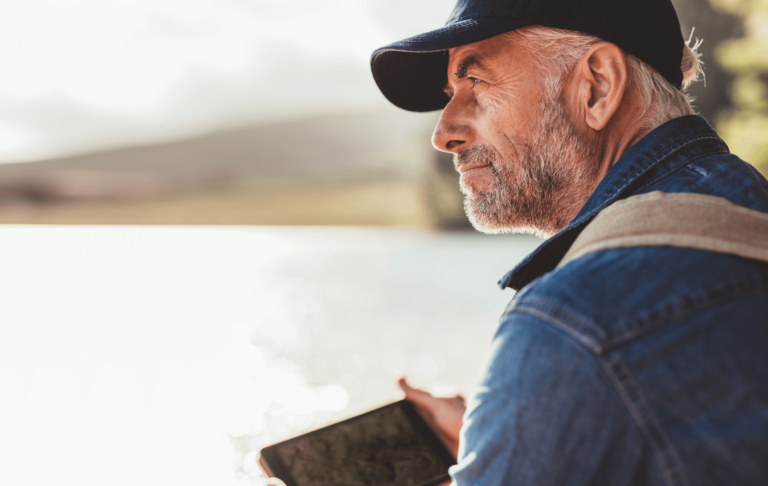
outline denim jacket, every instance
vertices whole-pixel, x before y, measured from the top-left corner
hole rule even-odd
[[[607,250],[587,255],[556,269],[558,263],[583,228],[600,211],[617,200],[652,191],[699,193],[721,197],[748,208],[768,213],[768,182],[751,166],[728,152],[728,148],[702,117],[687,116],[665,123],[638,142],[616,163],[569,226],[543,244],[500,281],[501,287],[519,290],[503,315],[488,358],[469,403],[462,430],[458,464],[450,471],[457,486],[674,485],[768,485],[768,263],[700,250],[657,246]]]

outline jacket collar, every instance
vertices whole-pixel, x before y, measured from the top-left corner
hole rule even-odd
[[[708,153],[728,152],[728,147],[703,117],[692,115],[672,120],[655,129],[628,150],[609,171],[573,221],[564,229],[546,241],[499,281],[500,288],[521,289],[542,275],[554,269],[583,229],[601,210],[616,201],[631,196],[691,162],[693,157]]]

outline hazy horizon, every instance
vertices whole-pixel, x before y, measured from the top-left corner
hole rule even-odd
[[[319,4],[305,0],[146,0],[127,2],[119,0],[29,0],[21,4],[0,0],[0,63],[5,74],[0,79],[0,163],[39,160],[126,146],[160,143],[241,126],[291,120],[329,113],[396,110],[378,92],[367,65],[372,50],[389,42],[441,26],[453,6],[453,0],[426,0],[414,3],[403,0],[333,0]]]

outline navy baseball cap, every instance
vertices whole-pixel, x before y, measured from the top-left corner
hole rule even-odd
[[[443,28],[405,39],[378,49],[372,54],[371,67],[375,81],[386,98],[398,107],[411,111],[424,112],[443,109],[449,101],[443,90],[447,82],[448,49],[473,43],[528,26],[536,25],[585,33],[612,43],[654,68],[673,85],[678,88],[682,87],[683,75],[681,70],[684,42],[677,14],[670,0],[459,0]]]

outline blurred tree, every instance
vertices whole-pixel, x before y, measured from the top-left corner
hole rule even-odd
[[[695,98],[694,105],[696,111],[714,125],[725,113],[729,112],[732,106],[730,96],[730,87],[735,77],[733,73],[721,66],[714,58],[714,53],[718,45],[727,39],[737,38],[743,35],[742,21],[736,16],[726,14],[717,10],[706,1],[698,0],[672,0],[678,13],[683,33],[686,39],[690,36],[695,27],[694,38],[702,38],[704,42],[697,52],[702,53],[702,59],[705,63],[706,73],[706,81],[693,84],[689,89],[689,93]]]
[[[439,229],[454,230],[471,229],[471,225],[465,214],[463,206],[463,196],[459,189],[459,175],[455,170],[451,154],[436,151],[430,169],[426,173],[423,185],[424,200],[432,224]]]
[[[710,0],[713,7],[723,13],[737,16],[744,22],[744,37],[724,41],[718,46],[715,54],[718,62],[725,68],[736,75],[732,88],[733,109],[719,120],[718,129],[734,153],[754,165],[764,173],[768,173],[768,0]]]

